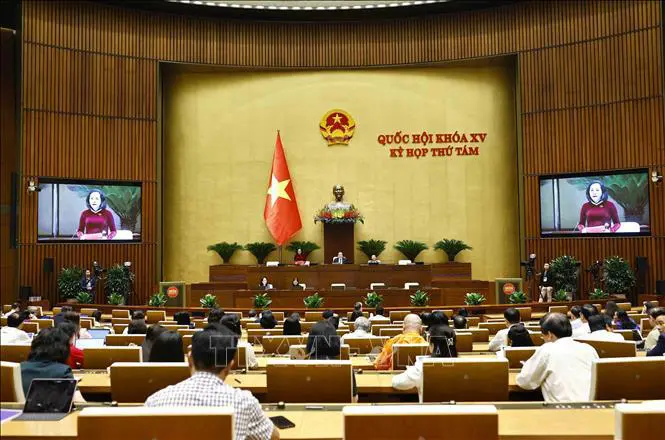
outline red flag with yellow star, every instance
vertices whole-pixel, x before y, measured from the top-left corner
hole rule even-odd
[[[293,185],[284,152],[280,136],[278,131],[277,136],[275,149],[264,211],[264,218],[268,229],[278,245],[282,245],[287,241],[303,227],[302,226]]]

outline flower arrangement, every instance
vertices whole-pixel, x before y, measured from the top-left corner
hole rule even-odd
[[[331,209],[326,206],[317,212],[314,217],[314,222],[319,221],[323,223],[354,223],[359,222],[364,224],[364,218],[360,212],[352,205],[347,209]]]

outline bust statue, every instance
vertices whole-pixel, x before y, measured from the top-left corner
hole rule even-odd
[[[341,185],[335,185],[333,188],[333,193],[335,200],[331,202],[327,205],[328,209],[333,210],[347,210],[351,209],[352,205],[343,201],[343,197],[345,193],[344,187]]]

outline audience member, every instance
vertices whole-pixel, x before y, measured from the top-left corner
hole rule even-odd
[[[174,320],[176,321],[177,325],[186,325],[187,327],[191,327],[191,321],[190,314],[185,311],[181,311],[174,314]]]
[[[130,322],[126,330],[127,330],[126,334],[147,334],[148,328],[144,320],[138,319],[134,319],[130,321]]]
[[[362,302],[356,302],[354,305],[354,311],[361,311],[361,313],[363,309],[363,305]]]
[[[175,385],[170,386],[148,397],[145,403],[146,407],[189,407],[193,406],[216,407],[232,406],[235,416],[234,430],[236,439],[279,440],[279,431],[262,411],[260,404],[250,392],[224,384],[224,380],[232,369],[237,348],[238,337],[229,329],[222,325],[213,324],[202,331],[194,334],[192,340],[192,347],[188,355],[189,364],[192,371],[191,377]]]
[[[286,318],[284,322],[283,329],[283,335],[301,335],[302,332],[301,327],[299,320],[295,319],[291,316]]]
[[[655,303],[654,302],[646,301],[644,302],[643,303],[643,308],[641,312],[643,314],[649,315],[652,309],[657,307]]]
[[[334,315],[328,318],[327,319],[335,329],[338,329],[339,327],[340,319],[339,315],[335,314]]]
[[[242,330],[240,318],[235,314],[225,314],[218,325],[223,326],[230,330],[240,339],[242,334]],[[248,369],[253,369],[258,367],[258,362],[252,345],[244,341],[239,341],[238,346],[244,347],[246,355],[246,365]]]
[[[514,347],[530,347],[534,346],[534,344],[530,333],[522,323],[511,326],[507,334],[507,346]]]
[[[568,312],[568,316],[571,321],[571,325],[573,332],[584,324],[581,318],[581,307],[577,305],[574,306],[572,306]]]
[[[256,318],[257,314],[256,310],[252,309],[251,308],[248,312],[248,317],[251,318]]]
[[[148,362],[184,362],[183,340],[181,335],[175,331],[168,330],[162,333],[156,338],[152,345]]]
[[[328,319],[334,316],[334,312],[331,310],[324,310],[326,311],[322,312],[322,318],[324,319]]]
[[[424,343],[426,342],[421,335],[422,331],[422,322],[419,316],[414,314],[408,314],[404,319],[403,328],[403,332],[386,341],[382,350],[374,362],[375,368],[378,370],[392,370],[392,357],[393,352],[392,348],[394,344],[411,344]]]
[[[131,313],[131,319],[136,320],[145,320],[145,314],[144,312],[140,310],[136,310]]]
[[[300,322],[301,318],[300,314],[297,312],[295,312],[290,315],[291,318]]]
[[[442,311],[438,310],[431,313],[431,322],[429,326],[442,325],[449,326],[449,320],[446,314]]]
[[[464,316],[460,315],[456,315],[453,317],[453,321],[454,329],[458,330],[467,329],[467,320]]]
[[[375,314],[370,314],[369,320],[370,322],[379,321],[390,321],[389,317],[384,316],[385,311],[383,307],[383,306],[380,305],[375,308]]]
[[[153,345],[156,339],[163,333],[167,331],[166,328],[158,324],[154,324],[147,328],[146,335],[143,344],[141,345],[142,349],[142,359],[147,362],[150,358],[150,353]]]
[[[516,379],[516,383],[523,389],[532,390],[540,387],[545,402],[584,402],[590,400],[591,375],[592,361],[598,358],[596,350],[588,344],[575,341],[571,338],[572,330],[570,322],[565,315],[558,313],[547,313],[540,322],[543,338],[546,343],[540,347],[530,359],[526,361]]]
[[[84,358],[83,351],[75,346],[76,342],[78,330],[77,326],[71,322],[64,321],[57,326],[69,339],[70,348],[69,351],[69,357],[66,363],[73,369],[80,369],[84,368]]]
[[[647,352],[647,356],[665,356],[665,314],[659,314],[655,320],[655,330],[659,331],[659,336],[657,340],[656,345],[652,349]]]
[[[372,336],[370,331],[371,327],[370,321],[363,316],[359,316],[354,322],[355,331],[342,335],[341,340],[342,345],[346,338],[366,338]]]
[[[588,322],[590,329],[590,333],[578,337],[579,340],[588,340],[611,341],[620,342],[624,341],[624,337],[620,334],[612,332],[612,319],[606,314],[597,314],[589,317]]]
[[[458,311],[458,315],[462,316],[466,318],[470,317],[468,311],[464,308],[460,308]]]
[[[212,308],[209,312],[207,319],[207,323],[210,324],[215,323],[219,323],[224,316],[225,316],[225,312],[222,309],[218,308]]]
[[[638,332],[640,331],[640,327],[636,323],[627,313],[625,310],[618,310],[615,314],[615,322],[617,329],[624,330],[635,330]]]
[[[507,336],[510,329],[515,325],[520,324],[521,320],[520,312],[514,307],[510,307],[504,311],[504,317],[507,327],[498,331],[492,340],[490,341],[488,350],[492,352],[497,352],[503,347],[507,345]]]
[[[648,318],[652,328],[645,339],[645,343],[644,348],[647,350],[651,350],[656,346],[660,333],[656,325],[657,318],[662,315],[665,315],[665,307],[654,307],[649,310],[649,314]]]
[[[617,302],[611,301],[607,301],[604,312],[602,312],[611,318],[609,319],[615,319],[616,313],[620,310],[621,310],[616,303]]]
[[[7,326],[2,327],[0,330],[0,342],[3,344],[28,344],[31,340],[30,336],[24,331],[18,328],[22,324],[25,315],[21,315],[15,311],[7,316]]]
[[[358,310],[354,310],[351,314],[348,320],[350,322],[355,322],[355,320],[359,317],[364,316],[363,312]]]
[[[1,315],[4,318],[8,318],[11,314],[20,312],[20,304],[17,302],[16,302],[12,304],[11,307],[9,311]]]
[[[102,312],[99,310],[95,310],[90,317],[93,320],[92,325],[94,327],[107,327],[112,329],[112,324],[110,323],[105,323],[107,324],[102,323]]]
[[[277,321],[276,319],[270,310],[267,310],[262,312],[259,321],[260,326],[264,329],[272,329],[276,327],[277,325]]]
[[[87,331],[87,329],[82,328],[80,325],[80,317],[79,313],[73,311],[69,311],[64,314],[63,318],[64,318],[63,322],[70,322],[77,327],[77,339],[92,339],[92,337]]]
[[[581,309],[581,314],[580,318],[582,323],[574,330],[572,330],[572,337],[575,338],[590,333],[590,329],[589,327],[588,320],[590,317],[598,314],[596,307],[591,304],[584,304]]]
[[[54,325],[56,326],[63,322],[64,320],[64,315],[65,313],[73,311],[72,307],[68,305],[64,305],[63,307],[62,305],[60,312],[54,315],[53,317]]]
[[[46,328],[42,330],[33,338],[29,355],[27,361],[21,363],[21,376],[24,393],[27,396],[29,388],[33,379],[45,379],[74,378],[71,368],[67,365],[67,361],[70,355],[70,337],[60,328]],[[76,391],[74,398],[75,402],[85,402],[79,391]]]
[[[264,290],[268,290],[273,289],[273,285],[269,283],[267,277],[265,277],[265,276],[261,278],[259,285],[259,289]]]

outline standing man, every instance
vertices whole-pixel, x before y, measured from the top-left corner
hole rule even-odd
[[[545,263],[543,267],[543,272],[539,274],[540,278],[540,295],[539,302],[551,302],[552,300],[553,289],[552,282],[549,270],[550,266],[549,263]]]
[[[80,286],[82,290],[92,294],[94,299],[94,292],[96,284],[96,277],[92,275],[90,270],[86,268],[84,277],[81,279]]]

